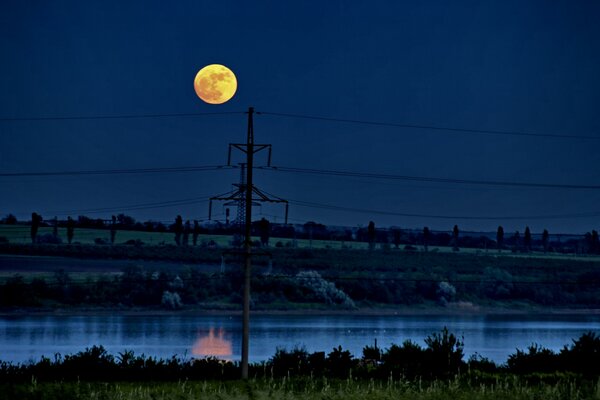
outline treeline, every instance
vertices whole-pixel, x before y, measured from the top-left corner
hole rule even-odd
[[[571,235],[563,239],[560,234],[552,236],[545,228],[540,235],[533,235],[528,225],[523,231],[505,232],[502,226],[498,226],[495,238],[471,232],[462,233],[456,224],[451,231],[432,231],[426,226],[420,231],[396,227],[386,228],[376,228],[372,220],[365,228],[332,228],[316,222],[310,221],[302,225],[276,224],[263,219],[252,222],[252,235],[260,237],[260,241],[256,241],[255,246],[284,245],[280,242],[269,243],[270,238],[338,241],[344,246],[351,246],[351,242],[367,242],[371,250],[380,249],[384,250],[403,248],[407,250],[416,250],[416,246],[423,247],[426,252],[430,246],[452,247],[456,252],[463,248],[470,248],[527,253],[532,251],[585,254],[600,254],[600,240],[598,232],[594,230],[579,236]],[[59,220],[55,218],[45,219],[37,213],[33,213],[30,221],[19,222],[14,215],[10,214],[4,218],[0,222],[7,225],[23,224],[31,227],[31,238],[33,243],[62,243],[62,239],[58,236],[58,228],[66,228],[68,244],[72,242],[76,229],[105,229],[110,231],[110,241],[98,239],[97,244],[114,244],[118,230],[144,232],[173,233],[173,243],[179,246],[197,246],[199,235],[233,235],[232,246],[240,245],[240,227],[234,223],[214,221],[208,223],[195,220],[186,220],[178,215],[172,223],[153,221],[140,222],[125,214],[119,214],[107,220],[80,216],[75,219]],[[37,232],[41,226],[54,228],[54,233],[38,236]],[[140,241],[131,240],[132,244],[144,244]],[[9,238],[0,238],[0,242],[6,242]],[[294,241],[285,244],[294,246]]]
[[[280,378],[303,377],[312,379],[329,378],[360,380],[447,380],[459,378],[477,384],[493,381],[504,374],[537,378],[534,382],[555,377],[542,374],[570,374],[570,378],[597,379],[600,374],[600,338],[591,332],[585,333],[570,345],[565,345],[558,353],[534,344],[525,351],[519,350],[509,356],[505,364],[499,365],[478,355],[464,361],[464,342],[445,328],[441,332],[432,334],[425,339],[425,348],[409,340],[399,345],[393,344],[386,350],[371,345],[363,348],[362,356],[358,358],[340,346],[328,353],[322,352],[309,353],[304,348],[280,349],[266,362],[250,365],[249,376],[256,378]],[[63,356],[58,354],[52,359],[43,356],[40,361],[23,364],[0,362],[0,382],[62,381],[172,381],[217,379],[222,380],[238,379],[240,374],[239,364],[211,358],[185,360],[175,356],[166,360],[136,355],[130,351],[119,353],[116,357],[110,354],[101,346],[94,346],[76,354]]]

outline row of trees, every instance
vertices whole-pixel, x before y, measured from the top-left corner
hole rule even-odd
[[[529,252],[533,250],[600,254],[600,240],[597,230],[586,233],[582,238],[551,241],[549,231],[545,228],[540,237],[534,240],[529,226],[525,227],[523,234],[518,231],[511,234],[506,233],[502,226],[498,226],[495,241],[487,236],[462,235],[456,224],[450,232],[435,232],[426,227],[420,232],[393,227],[388,229],[377,229],[371,220],[366,228],[350,229],[333,229],[315,222],[308,222],[300,227],[282,224],[272,224],[264,218],[252,223],[252,234],[260,237],[260,245],[268,246],[270,237],[317,240],[333,240],[342,242],[368,242],[371,251],[379,245],[384,248],[393,246],[398,248],[402,245],[412,246],[416,245],[423,246],[426,252],[430,246],[451,246],[456,252],[461,248],[509,249],[516,252]],[[234,243],[241,244],[240,236],[241,230],[239,226],[219,223],[201,225],[198,220],[184,220],[179,214],[172,225],[154,221],[138,222],[133,218],[124,214],[117,215],[108,220],[94,219],[82,215],[75,220],[70,217],[65,221],[61,221],[56,218],[45,220],[38,213],[33,213],[31,219],[31,242],[59,242],[58,227],[65,227],[67,231],[67,240],[70,244],[73,240],[75,228],[110,229],[110,243],[114,244],[117,230],[135,230],[151,232],[173,232],[175,244],[179,246],[197,245],[199,234],[236,235]],[[53,228],[53,237],[37,238],[40,226],[49,226]],[[7,224],[19,223],[14,215],[10,214],[1,221]]]

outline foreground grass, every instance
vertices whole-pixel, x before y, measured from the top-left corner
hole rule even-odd
[[[235,381],[231,382],[201,382],[155,383],[142,384],[136,383],[52,383],[0,384],[0,394],[7,399],[121,399],[125,400],[160,399],[286,399],[341,399],[345,400],[362,399],[419,399],[542,399],[546,400],[563,399],[600,399],[600,382],[590,382],[579,384],[567,380],[551,384],[540,384],[530,385],[515,377],[506,377],[493,383],[481,384],[466,384],[456,380],[448,382],[436,381],[431,383],[402,381],[356,381],[352,380],[334,381],[312,379],[304,380],[296,379]]]

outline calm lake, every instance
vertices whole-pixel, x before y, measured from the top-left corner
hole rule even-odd
[[[348,316],[298,315],[254,315],[251,320],[250,359],[254,362],[270,359],[277,347],[303,346],[309,351],[330,351],[339,345],[349,350],[356,356],[361,356],[364,345],[373,345],[375,338],[381,348],[410,339],[422,345],[426,336],[447,326],[451,332],[464,337],[466,358],[475,352],[499,363],[504,363],[508,355],[535,342],[556,351],[587,331],[600,331],[600,316],[566,315],[420,316]],[[75,353],[93,345],[103,345],[109,352],[116,354],[125,350],[132,350],[136,353],[165,358],[175,355],[187,358],[211,355],[230,360],[239,360],[241,341],[241,316],[213,315],[133,316],[115,315],[111,316],[22,316],[0,317],[0,360],[18,362],[37,360],[43,355],[53,358],[55,353],[66,354]]]

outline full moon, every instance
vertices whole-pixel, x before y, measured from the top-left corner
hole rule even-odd
[[[198,72],[194,80],[194,89],[199,98],[205,102],[211,104],[223,104],[233,97],[237,88],[237,80],[234,74],[230,69],[223,65],[217,64],[212,64],[204,67]]]

